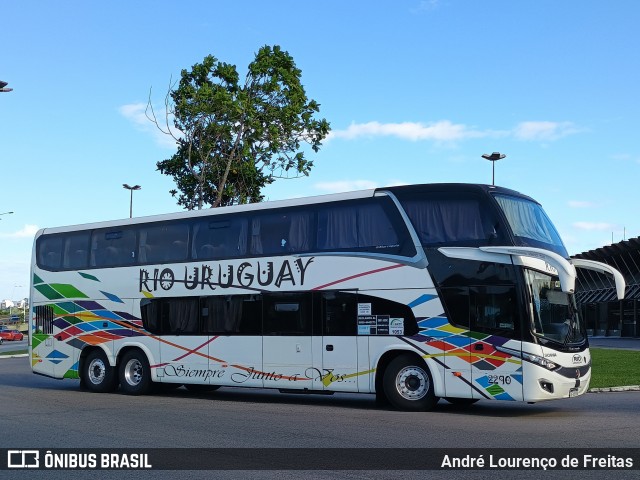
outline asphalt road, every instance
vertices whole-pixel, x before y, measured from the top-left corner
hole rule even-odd
[[[19,350],[23,350],[28,349],[28,345],[26,337],[20,341],[11,341],[5,340],[0,346],[0,353]]]
[[[482,401],[469,408],[455,408],[442,400],[433,412],[407,413],[376,406],[370,395],[301,396],[282,394],[273,391],[224,388],[212,393],[195,395],[182,389],[169,393],[138,397],[110,394],[94,394],[80,390],[78,381],[51,379],[31,374],[27,358],[0,359],[1,448],[145,448],[149,447],[214,448],[285,448],[289,447],[380,448],[503,448],[507,447],[544,448],[640,447],[640,392],[588,394],[578,398],[530,405],[505,402]],[[424,478],[429,472],[397,472],[318,471],[305,473],[304,478]],[[210,478],[210,472],[193,471],[117,472],[100,472],[100,478]],[[1,478],[84,478],[81,471],[13,472],[7,477],[0,471]],[[567,472],[510,472],[509,478],[566,478]],[[486,478],[492,472],[430,472],[444,478]],[[250,478],[301,478],[301,472],[253,472]],[[246,472],[216,472],[216,478],[247,478]],[[603,472],[580,471],[581,478],[602,478]]]

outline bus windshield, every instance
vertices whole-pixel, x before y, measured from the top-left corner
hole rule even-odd
[[[568,257],[568,253],[555,227],[542,208],[539,204],[527,199],[508,195],[496,194],[494,196],[505,215],[517,242],[522,246],[542,248],[548,249],[566,258]]]
[[[532,300],[532,326],[534,334],[540,338],[545,344],[547,340],[565,345],[582,343],[586,340],[585,329],[575,303],[575,296],[562,291],[560,287],[560,282],[558,277],[527,269],[525,273]]]

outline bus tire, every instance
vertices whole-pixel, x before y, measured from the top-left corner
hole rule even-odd
[[[438,400],[434,393],[434,388],[432,378],[428,368],[422,359],[417,356],[403,353],[391,361],[384,372],[383,383],[384,392],[390,403],[396,408],[407,411],[424,411],[431,410],[436,404]]]
[[[120,363],[119,373],[120,383],[120,387],[123,393],[130,395],[143,395],[149,393],[153,387],[153,383],[151,379],[151,373],[149,363],[145,354],[141,350],[129,350],[123,357]]]
[[[105,393],[113,391],[117,386],[117,378],[115,368],[110,365],[104,352],[98,348],[89,353],[83,364],[81,379],[81,384],[90,391],[96,393]]]

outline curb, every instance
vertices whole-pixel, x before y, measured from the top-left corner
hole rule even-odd
[[[630,386],[607,387],[589,389],[587,393],[600,393],[613,392],[636,391],[640,391],[640,385],[632,385]]]

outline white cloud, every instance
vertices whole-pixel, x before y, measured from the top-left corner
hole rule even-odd
[[[120,114],[127,119],[139,130],[150,134],[158,145],[164,147],[174,149],[176,148],[176,142],[171,136],[162,132],[158,128],[147,116],[147,104],[141,103],[124,104],[118,109]],[[155,108],[156,116],[161,127],[166,128],[165,123],[165,110]]]
[[[315,183],[314,187],[318,190],[328,193],[334,193],[347,192],[355,190],[360,190],[376,188],[378,186],[375,182],[367,180],[339,180],[341,181]]]
[[[24,238],[33,238],[39,229],[38,225],[25,225],[22,229],[12,233],[4,233],[0,234],[0,237],[5,238],[17,238],[15,239]]]
[[[422,140],[447,141],[455,141],[470,138],[477,138],[491,135],[491,132],[483,132],[472,129],[463,124],[455,124],[447,120],[440,121],[427,124],[416,122],[388,123],[382,123],[375,121],[359,124],[353,123],[345,130],[334,130],[329,135],[329,139],[336,138],[354,139],[360,137],[392,136],[405,140],[417,141]]]
[[[510,130],[482,130],[446,120],[441,120],[429,123],[415,122],[383,123],[376,121],[361,123],[353,123],[345,129],[331,131],[327,139],[338,138],[350,140],[362,137],[395,137],[403,140],[416,141],[429,140],[439,142],[453,142],[476,138],[499,137],[510,137],[522,141],[553,141],[585,130],[570,122],[534,121],[526,121],[520,123]]]
[[[580,132],[582,130],[570,122],[535,121],[526,121],[517,125],[513,131],[514,137],[519,140],[530,141],[547,141],[556,140],[563,137]]]
[[[617,229],[616,225],[604,222],[576,222],[571,225],[576,228],[580,230],[593,231],[609,231]]]

